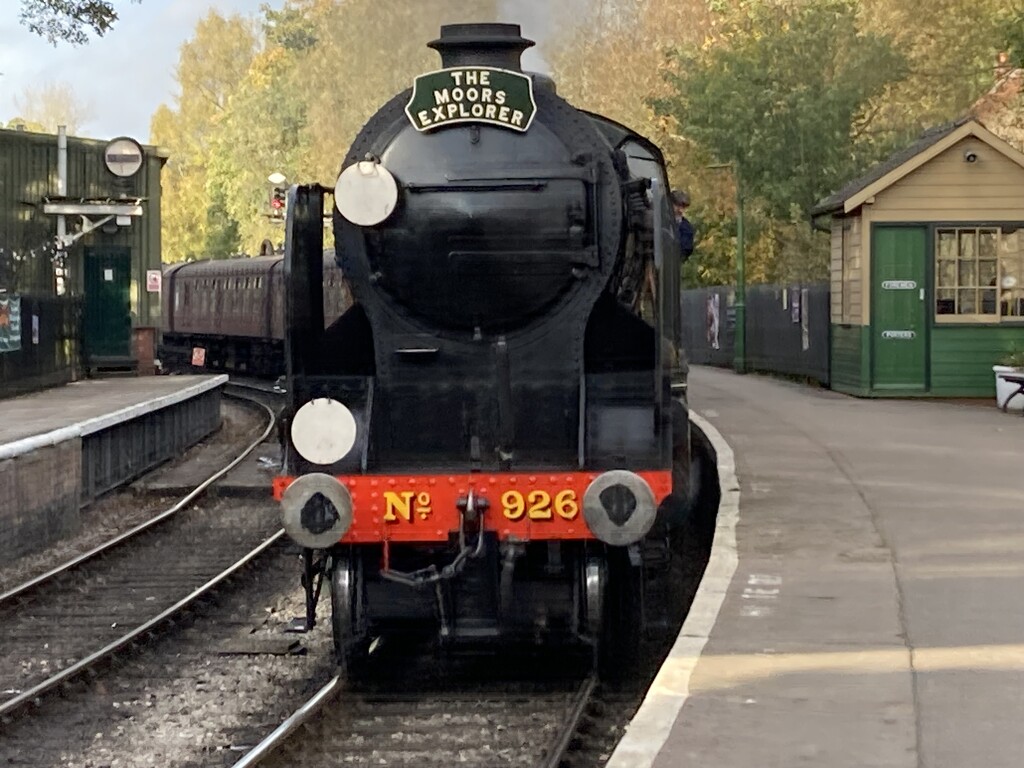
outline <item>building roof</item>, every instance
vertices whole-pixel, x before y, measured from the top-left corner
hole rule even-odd
[[[24,130],[13,128],[0,128],[0,138],[5,138],[10,140],[42,145],[57,146],[57,134],[44,133],[28,130]],[[100,150],[106,147],[110,140],[106,139],[97,139],[68,134],[67,139],[70,146],[77,145]],[[142,143],[140,140],[139,144],[147,155],[153,156],[166,160],[171,156],[165,148],[154,145]]]
[[[1024,155],[1009,144],[995,135],[973,117],[965,117],[952,122],[926,131],[917,140],[870,169],[863,175],[849,182],[836,192],[818,202],[811,211],[812,216],[840,213],[849,213],[966,137],[972,136],[987,144],[1014,162],[1024,167]]]
[[[991,89],[977,100],[972,106],[970,112],[973,117],[981,122],[994,133],[1020,150],[1024,150],[1024,68],[1007,68],[1000,75]]]
[[[861,176],[850,181],[837,191],[817,203],[812,210],[812,215],[816,215],[835,212],[843,207],[843,203],[857,193],[881,179],[946,137],[969,120],[965,118],[926,131],[915,141],[874,166]]]

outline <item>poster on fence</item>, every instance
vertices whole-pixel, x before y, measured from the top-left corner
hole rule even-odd
[[[809,289],[803,288],[800,292],[802,309],[801,316],[802,346],[802,351],[808,351],[809,347]]]
[[[21,298],[0,291],[0,354],[21,349]]]
[[[706,318],[707,328],[707,340],[712,349],[718,350],[720,348],[719,343],[720,310],[720,296],[716,293],[712,293],[707,296]]]
[[[800,322],[801,314],[801,297],[800,290],[794,287],[790,289],[791,297],[790,301],[791,321],[795,324]]]

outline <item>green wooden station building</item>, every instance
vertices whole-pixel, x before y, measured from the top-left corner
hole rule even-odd
[[[993,365],[1015,347],[1024,351],[1024,155],[975,120],[965,119],[925,133],[919,140],[816,205],[815,217],[831,216],[831,387],[839,391],[865,396],[983,397],[994,393]]]
[[[160,174],[168,155],[127,137],[106,141],[14,130],[0,130],[0,298],[19,322],[20,338],[13,338],[9,324],[6,349],[0,351],[0,387],[33,372],[43,386],[68,378],[67,370],[59,370],[68,345],[70,331],[48,327],[56,322],[68,326],[68,313],[48,310],[56,305],[73,305],[76,340],[82,349],[75,362],[91,370],[137,369],[152,360],[160,310],[161,256],[160,231]]]

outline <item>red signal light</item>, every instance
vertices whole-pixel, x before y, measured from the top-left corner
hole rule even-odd
[[[286,189],[275,187],[271,193],[270,202],[271,211],[275,214],[283,214],[286,207]]]

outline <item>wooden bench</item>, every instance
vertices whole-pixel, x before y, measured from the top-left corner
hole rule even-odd
[[[1018,395],[1024,395],[1024,374],[1001,374],[1000,378],[1008,383],[1017,385],[1017,389],[1007,397],[1002,406],[1002,411],[1007,412],[1010,401]],[[1022,416],[1024,416],[1024,410],[1022,410]]]

